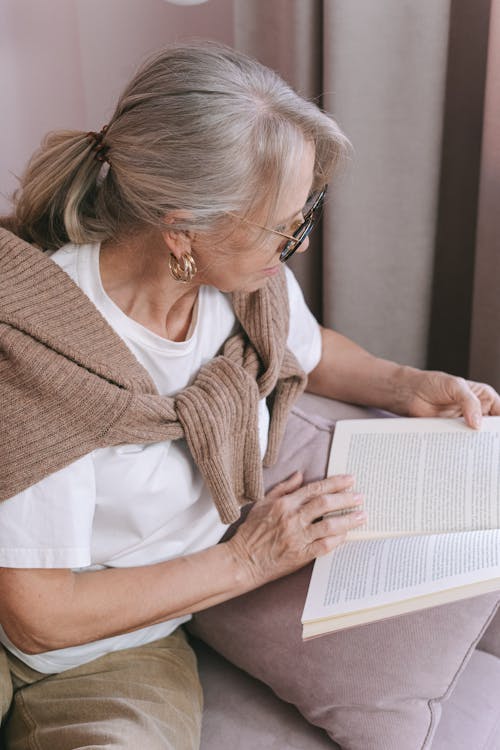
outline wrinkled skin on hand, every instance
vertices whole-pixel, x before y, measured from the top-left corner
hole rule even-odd
[[[257,586],[299,569],[315,558],[329,552],[344,541],[348,530],[358,527],[366,521],[366,514],[360,509],[363,499],[361,495],[351,493],[354,477],[337,475],[308,484],[303,484],[302,474],[297,472],[268,492],[264,500],[257,503],[251,509],[245,522],[240,525],[235,534],[228,542]],[[354,507],[358,509],[345,515],[328,516],[329,513]]]
[[[456,417],[463,416],[467,424],[471,427],[476,428],[480,427],[482,415],[500,415],[500,395],[489,385],[472,381],[437,371],[418,371],[411,377],[408,387],[407,406],[406,411],[409,416],[426,417]]]

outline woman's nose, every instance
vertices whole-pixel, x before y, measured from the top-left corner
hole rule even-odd
[[[299,253],[305,252],[307,250],[309,246],[309,237],[306,237],[301,244],[297,249],[296,252]]]

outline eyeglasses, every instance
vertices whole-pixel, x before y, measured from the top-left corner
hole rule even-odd
[[[303,221],[299,225],[285,244],[281,250],[279,259],[283,264],[290,258],[305,240],[316,225],[321,215],[328,186],[326,186],[321,190],[311,195],[304,210]]]
[[[311,194],[304,208],[303,221],[301,221],[291,236],[277,230],[272,229],[240,217],[240,220],[258,227],[267,231],[285,238],[288,240],[281,249],[279,259],[283,263],[289,260],[290,258],[310,234],[320,218],[328,187],[327,184],[324,188]]]

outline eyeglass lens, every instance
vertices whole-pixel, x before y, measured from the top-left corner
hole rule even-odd
[[[294,239],[286,242],[280,254],[279,260],[284,263],[291,257],[309,235],[319,219],[323,205],[327,187],[326,187],[318,194],[313,196],[309,202],[312,203],[311,208],[306,211],[303,222],[293,234]]]

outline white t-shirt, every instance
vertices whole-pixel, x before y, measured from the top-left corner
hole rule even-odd
[[[221,523],[214,504],[183,439],[144,445],[122,445],[95,450],[15,496],[0,503],[0,566],[24,568],[68,568],[79,571],[107,567],[125,567],[152,564],[204,549],[218,542],[227,527]],[[174,395],[193,381],[200,367],[218,354],[224,342],[236,329],[236,320],[229,296],[209,286],[201,287],[192,323],[186,341],[173,342],[160,337],[123,313],[104,291],[99,274],[99,245],[76,246],[69,244],[52,254],[52,258],[78,285],[92,301],[151,376],[160,394]],[[139,645],[166,636],[190,616],[185,616],[117,636],[73,647],[32,655],[18,651],[0,627],[0,642],[31,667],[45,673],[63,671],[112,651]],[[291,271],[286,268],[290,306],[289,347],[307,373],[315,367],[321,355],[321,338],[318,324],[306,306],[302,293]],[[259,405],[259,428],[262,456],[266,449],[269,415],[263,399]]]

